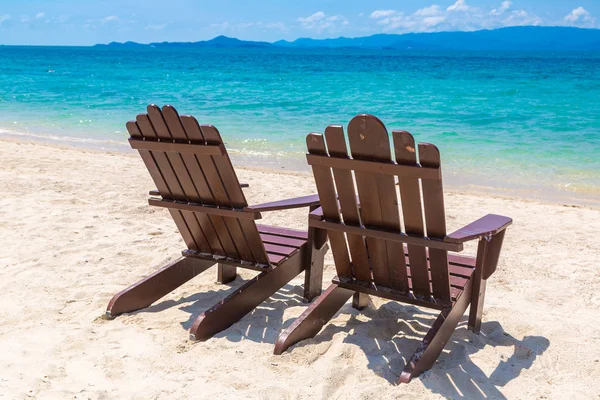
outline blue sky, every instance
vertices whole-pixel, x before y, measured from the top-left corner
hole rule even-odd
[[[81,45],[131,40],[145,43],[155,41],[195,41],[209,39],[220,34],[251,40],[274,41],[280,39],[292,40],[299,37],[319,38],[345,36],[352,37],[383,33],[396,33],[486,29],[518,25],[563,25],[600,28],[600,0],[511,0],[433,0],[429,1],[405,0],[303,0],[299,1],[279,0],[250,1],[244,0],[222,0],[216,1],[194,0],[95,0],[0,0],[0,44]]]

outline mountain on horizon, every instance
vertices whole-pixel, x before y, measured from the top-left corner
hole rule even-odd
[[[99,44],[94,47],[123,48],[283,48],[353,48],[406,50],[410,49],[425,50],[508,50],[547,51],[570,50],[581,51],[600,50],[600,29],[589,29],[570,27],[546,26],[520,26],[467,32],[462,31],[423,33],[391,34],[377,34],[365,37],[349,38],[343,37],[328,39],[299,38],[293,41],[280,40],[272,43],[256,41],[248,41],[223,36],[219,36],[207,41],[189,42],[159,42],[144,44],[134,42]]]
[[[147,44],[142,44],[129,41],[124,43],[116,42],[112,42],[108,44],[97,44],[93,47],[107,47],[130,48],[136,47],[153,48],[171,47],[176,48],[198,47],[201,48],[232,48],[255,47],[270,47],[274,45],[268,42],[248,41],[235,38],[231,38],[222,35],[206,41],[190,42],[155,42]]]

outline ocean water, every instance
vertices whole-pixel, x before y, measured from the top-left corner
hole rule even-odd
[[[429,141],[440,147],[445,178],[448,185],[493,189],[502,192],[600,203],[600,52],[439,52],[342,49],[229,49],[119,50],[55,47],[0,47],[0,134],[112,149],[127,150],[125,124],[150,103],[174,105],[180,112],[195,115],[200,122],[217,125],[234,158],[264,166],[304,169],[305,136],[311,132],[322,132],[328,124],[346,124],[358,112],[377,115],[389,129],[409,130],[418,141]]]

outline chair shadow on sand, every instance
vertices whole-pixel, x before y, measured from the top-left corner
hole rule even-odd
[[[548,339],[542,336],[527,336],[522,340],[518,340],[505,331],[498,321],[483,322],[479,336],[467,329],[468,314],[465,314],[433,368],[419,377],[425,386],[433,392],[449,398],[488,399],[506,399],[499,389],[518,376],[522,370],[530,368],[537,357],[547,349],[550,343]],[[347,332],[344,342],[354,344],[364,352],[369,362],[368,367],[378,375],[393,384],[397,383],[399,376],[405,365],[429,329],[438,314],[412,306],[390,301],[374,309],[372,303],[360,313],[347,304],[342,308],[341,313],[352,314],[346,324],[339,326],[330,323],[309,343],[298,343],[297,348],[331,340],[337,332]],[[513,347],[512,354],[508,359],[499,359],[498,364],[489,377],[474,362],[470,357],[487,346]]]
[[[256,308],[231,327],[214,335],[215,338],[224,337],[231,341],[250,340],[260,343],[269,343],[274,344],[280,332],[292,323],[294,319],[283,320],[284,310],[290,307],[302,307],[307,305],[303,302],[303,290],[301,286],[287,284]],[[218,303],[246,282],[238,275],[235,280],[229,283],[220,285],[221,290],[202,291],[176,300],[168,300],[160,301],[147,308],[135,312],[138,313],[156,313],[174,307],[178,307],[189,314],[188,320],[181,322],[182,329],[189,330],[197,317],[214,305]],[[213,271],[209,270],[209,274]]]
[[[483,322],[480,335],[473,334],[467,327],[468,314],[465,314],[434,367],[419,377],[424,385],[433,392],[448,398],[489,399],[506,399],[499,389],[520,375],[521,371],[530,368],[538,356],[546,350],[551,342],[543,336],[526,336],[520,341],[505,332],[498,321]],[[348,335],[342,341],[356,346],[364,352],[368,360],[368,367],[381,377],[393,384],[397,382],[400,373],[437,316],[435,313],[409,305],[389,301],[375,309],[371,303],[363,311],[357,311],[348,303],[340,310],[339,314],[350,314],[348,321],[340,325],[330,323],[312,339],[298,343],[289,351],[301,351],[303,347],[333,340],[335,334],[344,332]],[[261,343],[274,344],[280,332],[293,323],[294,317],[283,321],[284,310],[289,307],[306,307],[302,300],[302,287],[288,284],[231,327],[215,335],[236,342],[243,339]],[[156,312],[176,306],[189,313],[189,319],[180,325],[187,331],[198,316],[245,282],[238,276],[235,281],[223,286],[223,290],[203,292],[179,299],[160,302],[140,312]],[[498,364],[488,377],[470,357],[488,346],[513,347],[511,356],[506,360],[499,357]]]

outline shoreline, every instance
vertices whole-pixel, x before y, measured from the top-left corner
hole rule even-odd
[[[586,197],[577,198],[576,193],[549,188],[533,189],[514,188],[498,186],[487,186],[474,182],[468,183],[470,177],[457,178],[455,173],[444,170],[444,192],[448,194],[460,194],[489,197],[509,200],[530,201],[544,204],[593,209],[600,209],[600,187],[597,196],[593,193]],[[46,146],[53,148],[78,150],[84,152],[104,153],[137,157],[137,152],[129,148],[128,144],[114,141],[102,141],[63,137],[58,140],[42,135],[32,135],[25,133],[12,134],[6,131],[0,131],[0,141]],[[235,167],[246,170],[252,170],[267,173],[278,173],[308,177],[312,178],[312,174],[307,164],[302,163],[303,156],[295,157],[291,155],[285,159],[245,154],[233,148],[228,152]],[[108,146],[104,148],[101,144]]]

